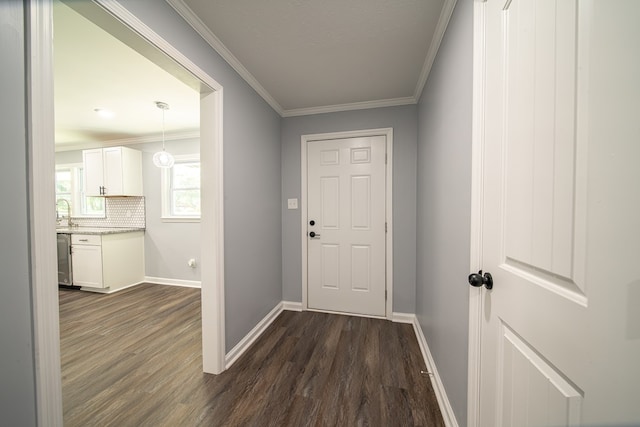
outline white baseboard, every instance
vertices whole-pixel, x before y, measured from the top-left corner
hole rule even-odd
[[[283,310],[283,302],[280,302],[237,344],[225,356],[225,369],[229,369],[238,358],[244,354],[248,349],[264,332]]]
[[[393,312],[391,318],[392,322],[397,323],[403,323],[412,324],[414,323],[416,318],[415,314],[409,313],[405,313]]]
[[[112,289],[108,288],[107,289],[101,288],[95,288],[83,286],[79,288],[83,291],[87,291],[97,293],[110,294],[118,292],[122,290],[136,286],[146,282],[142,281],[140,282],[139,282],[124,286],[116,289]]]
[[[459,427],[458,423],[446,393],[445,389],[438,372],[434,361],[421,327],[417,318],[415,315],[408,315],[413,317],[412,324],[424,359],[427,370],[430,374],[432,385],[434,389],[440,410],[444,420],[445,426],[450,427]]]
[[[302,303],[300,302],[282,301],[283,309],[284,310],[301,312],[302,310]]]
[[[156,277],[145,276],[144,281],[150,283],[162,285],[166,285],[186,287],[197,288],[201,288],[201,281],[196,281],[177,279],[162,278]]]

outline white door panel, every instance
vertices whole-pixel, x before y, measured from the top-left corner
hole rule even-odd
[[[485,52],[483,183],[481,266],[493,275],[493,290],[482,289],[482,307],[480,381],[480,426],[611,425],[640,422],[636,388],[640,378],[640,332],[640,326],[633,314],[640,302],[640,216],[629,214],[640,211],[639,183],[640,131],[638,120],[640,89],[637,77],[640,70],[640,2],[601,2],[569,0],[490,0],[484,4]]]
[[[314,221],[315,225],[308,225],[308,233],[313,232],[319,235],[308,240],[308,306],[315,309],[381,316],[386,315],[385,240],[385,159],[386,143],[384,135],[375,137],[353,138],[309,142],[307,147],[308,171],[308,202],[307,211],[308,221]]]

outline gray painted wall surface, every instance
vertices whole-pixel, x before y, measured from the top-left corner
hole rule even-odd
[[[166,2],[154,0],[120,0],[121,4],[176,48],[224,87],[224,151],[225,283],[226,346],[228,351],[282,300],[282,276],[281,241],[280,178],[280,117]]]
[[[161,170],[154,165],[152,159],[154,153],[162,149],[161,143],[149,143],[130,147],[142,151],[143,173],[143,182],[145,198],[146,220],[145,245],[145,272],[147,276],[161,278],[200,281],[200,253],[201,231],[200,223],[186,223],[162,222],[161,217]],[[189,141],[168,141],[165,145],[167,151],[175,155],[190,154],[199,154],[199,140]],[[189,258],[197,259],[197,268],[191,268],[186,264]]]
[[[468,273],[471,117],[472,2],[459,2],[418,108],[409,106],[291,118],[282,120],[166,3],[151,0],[119,0],[128,9],[224,86],[226,327],[227,349],[231,348],[281,299],[300,301],[300,212],[283,209],[287,198],[300,196],[300,135],[307,134],[393,126],[395,139],[394,163],[395,275],[394,311],[417,313],[460,425],[466,423],[466,399],[468,292],[465,278]],[[0,6],[0,52],[5,59],[0,85],[3,95],[0,99],[3,146],[12,155],[2,156],[2,181],[0,195],[15,208],[5,213],[2,223],[3,244],[12,250],[0,258],[3,276],[0,298],[2,352],[0,399],[2,419],[12,425],[35,425],[35,397],[28,244],[27,166],[24,110],[24,43],[21,2]],[[417,266],[414,249],[418,245]],[[418,223],[416,243],[416,207]]]
[[[83,160],[82,155],[82,150],[75,150],[71,151],[64,151],[55,153],[55,164],[58,165],[67,164],[82,163]]]
[[[467,420],[468,286],[466,278],[469,273],[471,168],[472,82],[472,19],[473,1],[458,1],[421,98],[418,115],[418,212],[416,313],[431,351],[459,425],[465,425]]]
[[[5,208],[0,223],[0,235],[3,250],[0,259],[0,271],[2,275],[0,292],[0,424],[10,426],[36,426],[36,400],[35,391],[33,322],[31,306],[31,292],[28,220],[29,216],[27,175],[27,150],[25,106],[25,72],[23,7],[21,2],[2,2],[0,6],[0,55],[3,61],[0,83],[0,125],[2,132],[2,147],[3,153],[0,157],[0,170],[3,176],[0,180],[0,197]]]
[[[393,175],[394,279],[393,311],[398,312],[415,313],[415,284],[416,258],[415,254],[416,192],[417,109],[415,105],[406,106],[372,109],[284,118],[282,128],[282,233],[283,287],[283,300],[300,302],[302,298],[301,279],[301,210],[286,210],[288,198],[300,198],[301,192],[300,169],[301,157],[301,135],[310,134],[392,127],[394,131]]]
[[[161,149],[161,142],[130,145],[127,147],[142,151],[143,189],[145,198],[146,220],[145,243],[145,272],[146,276],[170,279],[200,281],[200,223],[185,223],[165,222],[161,221],[161,171],[152,162],[153,154]],[[185,140],[183,141],[167,141],[165,145],[167,151],[175,155],[192,154],[199,154],[200,149],[199,140]],[[82,150],[56,152],[56,164],[75,163],[82,163]],[[191,258],[196,259],[198,266],[194,269],[189,267],[186,262]]]

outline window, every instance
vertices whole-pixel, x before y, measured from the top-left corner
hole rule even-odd
[[[71,208],[71,215],[75,217],[105,217],[104,197],[89,197],[85,196],[85,192],[83,176],[83,164],[67,164],[65,165],[57,165],[55,177],[56,202],[61,199],[67,200]],[[69,214],[66,203],[58,203],[56,206],[58,215],[67,217]]]
[[[200,161],[198,155],[190,155],[188,156],[176,156],[176,162],[172,168],[162,170],[162,217],[164,221],[173,221],[180,222],[199,221],[200,217],[201,196],[200,185]]]
[[[68,168],[66,169],[56,169],[55,177],[56,199],[56,209],[59,216],[70,217],[69,205],[73,199],[72,188],[72,170]],[[59,199],[65,199],[69,204],[59,203]]]

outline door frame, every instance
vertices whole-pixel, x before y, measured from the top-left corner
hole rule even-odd
[[[26,25],[25,31],[27,51],[27,105],[28,123],[27,127],[30,218],[30,236],[33,330],[34,338],[37,425],[62,425],[62,408],[58,301],[57,282],[57,267],[54,217],[50,213],[53,200],[55,157],[54,145],[53,42],[53,13],[52,0],[30,2],[25,15]],[[187,70],[201,82],[201,117],[206,116],[209,120],[202,120],[200,133],[203,182],[215,183],[202,189],[209,196],[202,199],[201,231],[216,238],[202,240],[201,252],[202,264],[202,303],[203,371],[210,373],[218,373],[224,370],[225,343],[224,304],[223,130],[223,87],[210,76],[116,1],[112,0],[93,0],[94,4],[106,11]]]
[[[485,55],[486,51],[485,38],[485,18],[486,0],[474,0],[473,9],[473,72],[472,131],[471,178],[471,213],[470,236],[470,272],[477,272],[482,267],[482,234],[484,189],[483,184],[485,140],[484,136],[485,128],[483,109],[485,102]],[[479,422],[480,406],[481,340],[483,305],[481,288],[475,288],[469,285],[469,311],[467,409],[467,426],[472,427],[477,427]]]
[[[393,316],[393,221],[392,217],[393,209],[393,128],[372,129],[302,135],[301,140],[301,196],[300,200],[301,218],[301,254],[302,272],[301,276],[302,296],[302,310],[309,310],[308,306],[307,277],[308,268],[307,211],[307,143],[314,141],[379,136],[385,136],[386,142],[386,160],[385,169],[386,173],[385,212],[387,227],[385,239],[386,248],[385,252],[386,272],[386,303],[385,308],[386,314],[383,318],[391,320]],[[366,317],[378,317],[376,316],[362,316]],[[357,316],[363,315],[351,314]]]

